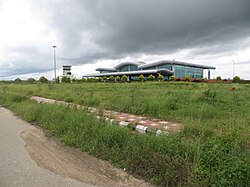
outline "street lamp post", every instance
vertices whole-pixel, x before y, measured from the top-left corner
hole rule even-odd
[[[55,82],[56,84],[56,47],[58,46],[53,45],[55,46],[52,46],[54,50],[54,70]]]

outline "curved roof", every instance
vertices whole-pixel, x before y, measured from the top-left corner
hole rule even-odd
[[[114,68],[117,69],[127,65],[132,65],[139,66],[140,64],[141,63],[129,62],[124,62],[122,63],[121,63],[115,66]]]
[[[95,70],[97,71],[111,71],[115,72],[118,71],[114,68],[108,68],[100,67]]]
[[[132,75],[149,74],[154,74],[158,73],[164,75],[173,75],[174,73],[175,72],[165,69],[157,69],[152,70],[142,70],[134,71],[118,72],[103,73],[93,74],[89,74],[82,76],[85,77],[92,77],[109,76],[117,76],[128,75]]]
[[[188,66],[200,68],[207,69],[217,69],[213,66],[201,65],[197,64],[182,62],[177,61],[163,60],[164,61],[159,61],[147,64],[141,65],[140,64],[139,68],[147,68],[161,65],[168,64],[180,65],[184,66]]]

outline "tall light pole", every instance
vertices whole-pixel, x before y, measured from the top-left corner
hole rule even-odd
[[[235,61],[233,59],[233,79],[235,76]]]
[[[58,46],[53,45],[55,46],[52,46],[54,50],[54,70],[55,82],[56,84],[56,47]]]

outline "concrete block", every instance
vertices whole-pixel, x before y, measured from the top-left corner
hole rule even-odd
[[[158,136],[162,134],[168,135],[169,133],[170,132],[159,130],[156,131],[156,136]]]
[[[119,125],[122,126],[126,126],[130,123],[125,121],[124,121],[120,121]]]
[[[149,128],[141,125],[137,125],[136,128],[136,130],[143,134],[147,132],[145,131]]]

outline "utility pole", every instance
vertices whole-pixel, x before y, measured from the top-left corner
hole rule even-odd
[[[235,61],[233,59],[233,77],[232,80],[235,76]]]
[[[56,84],[56,78],[57,80],[56,73],[56,47],[58,46],[53,45],[55,46],[52,46],[54,50],[54,70],[55,82]]]

